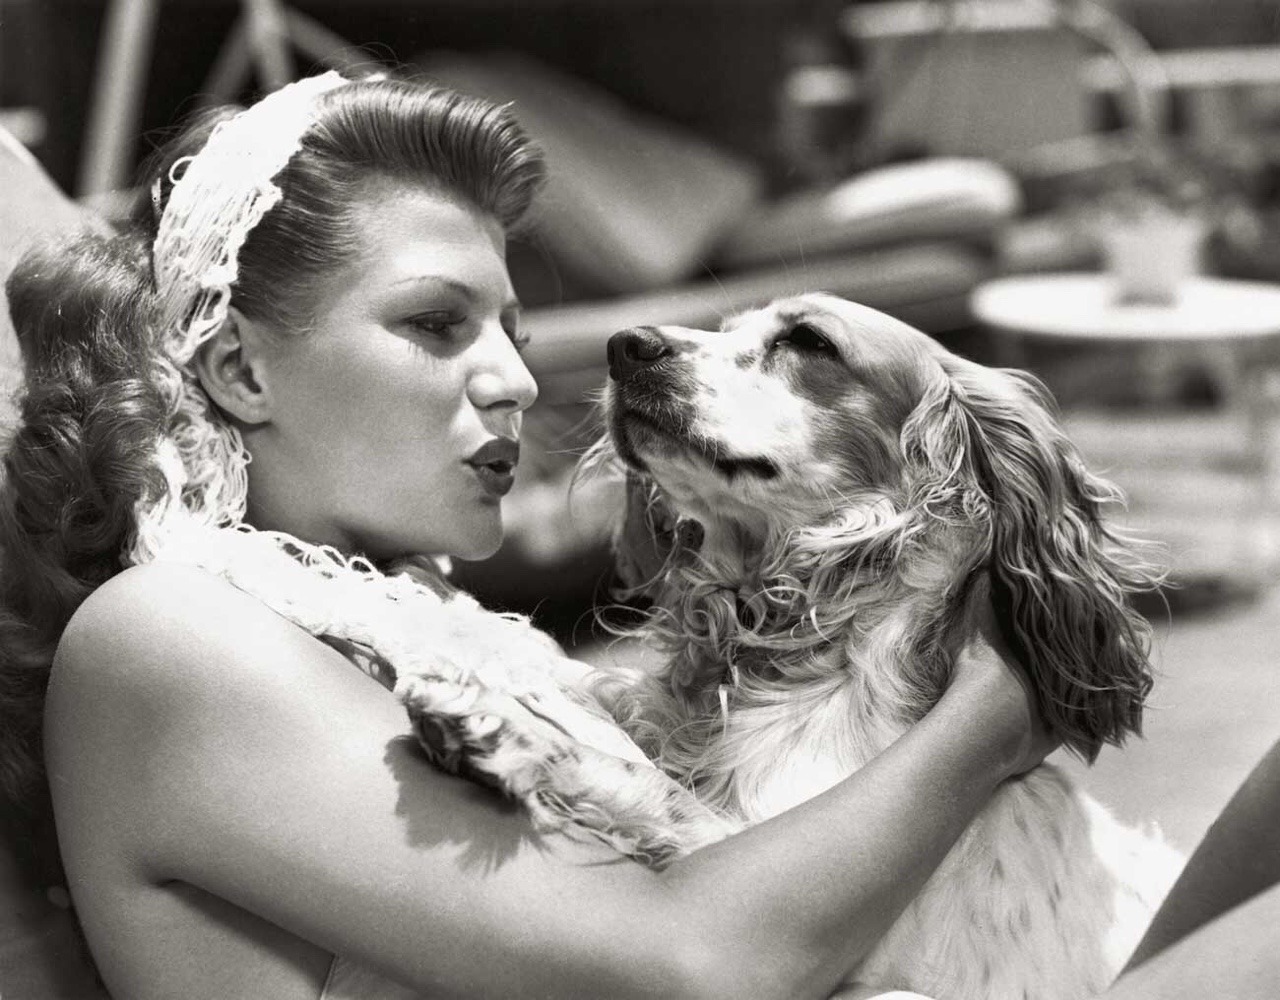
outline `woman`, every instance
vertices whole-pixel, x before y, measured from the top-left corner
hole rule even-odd
[[[28,372],[22,421],[9,452],[2,514],[6,765],[28,799],[50,792],[69,889],[105,983],[117,998],[492,996],[825,997],[889,925],[999,782],[1037,764],[1049,747],[1018,674],[987,647],[967,651],[941,704],[879,760],[805,806],[656,872],[564,835],[534,836],[527,819],[483,790],[427,768],[385,683],[397,665],[431,658],[420,624],[446,587],[428,556],[485,557],[498,547],[521,415],[537,392],[519,354],[518,309],[503,261],[504,235],[522,216],[541,178],[541,160],[505,111],[446,92],[390,81],[344,82],[331,74],[282,90],[210,133],[207,124],[180,138],[157,176],[149,231],[27,258],[8,285]]]

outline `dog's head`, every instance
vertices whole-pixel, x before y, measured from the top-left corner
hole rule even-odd
[[[717,332],[645,327],[616,333],[609,342],[610,379],[605,402],[610,439],[645,499],[649,529],[664,516],[697,523],[713,551],[736,547],[745,562],[781,547],[824,552],[825,565],[849,574],[914,575],[916,586],[936,586],[957,599],[988,569],[999,618],[1010,642],[1037,682],[1043,713],[1069,746],[1090,760],[1104,742],[1117,742],[1140,728],[1142,705],[1150,686],[1147,624],[1129,607],[1128,594],[1158,582],[1153,570],[1103,519],[1103,506],[1117,498],[1112,487],[1090,474],[1054,419],[1047,393],[1028,375],[983,367],[951,354],[916,329],[876,311],[826,295],[805,295],[730,319]],[[631,548],[654,544],[633,530],[618,535],[623,563],[654,567]]]

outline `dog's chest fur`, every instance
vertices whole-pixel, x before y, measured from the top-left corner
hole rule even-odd
[[[1101,992],[1122,968],[1180,867],[1181,858],[1156,838],[1123,827],[1052,765],[1004,785],[960,840],[914,902],[851,978],[885,988],[904,988],[952,1000],[1081,1000]],[[740,656],[739,678],[721,714],[707,692],[691,706],[686,728],[702,715],[689,736],[702,752],[678,751],[666,764],[710,805],[750,822],[762,821],[836,784],[880,753],[928,709],[945,685],[945,672],[905,630],[921,609],[906,601],[867,628],[851,627],[844,639],[804,653],[750,651]]]

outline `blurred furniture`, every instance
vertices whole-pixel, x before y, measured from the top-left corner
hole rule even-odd
[[[150,58],[158,0],[113,0],[104,26],[90,112],[86,128],[78,192],[82,196],[114,191],[126,183],[132,139],[138,130],[140,110]]]
[[[185,75],[177,93],[196,96],[203,103],[227,102],[243,96],[243,85],[253,72],[264,89],[276,88],[296,73],[382,62],[396,66],[424,45],[474,48],[480,38],[484,47],[554,51],[557,63],[609,83],[633,79],[635,92],[661,94],[697,111],[700,119],[721,120],[746,107],[765,108],[770,72],[768,62],[739,44],[743,39],[777,48],[779,40],[768,25],[796,15],[797,0],[432,0],[124,0],[28,0],[47,8],[52,21],[103,18],[87,117],[89,131],[75,188],[82,195],[114,190],[128,178],[133,143],[140,130],[159,123],[143,120],[144,98],[158,89],[172,89],[172,40],[156,35],[163,22],[172,30],[175,12],[219,38],[220,50],[209,60],[204,49],[187,34],[181,48],[198,51],[197,66],[209,68],[202,78]],[[676,50],[661,73],[651,72],[656,37],[679,30],[684,20],[712,25],[716,35],[674,46],[716,63],[717,80],[690,94],[687,81],[698,76]],[[755,122],[734,121],[727,131],[768,141]],[[211,14],[238,6],[240,15],[229,28]],[[807,6],[838,6],[841,0],[807,0]],[[87,64],[92,54],[77,50],[66,54]],[[71,42],[82,50],[87,37],[81,32]],[[732,16],[733,24],[724,24],[721,11]],[[171,109],[159,122],[168,125]]]
[[[1251,99],[1257,94],[1270,92],[1274,98],[1280,90],[1280,45],[1251,45],[1230,47],[1169,50],[1156,54],[1170,90],[1177,100],[1186,132],[1205,141],[1233,136],[1249,126]],[[1084,63],[1083,78],[1086,88],[1097,94],[1114,93],[1123,87],[1124,83],[1115,61],[1101,55]]]
[[[1151,140],[1160,136],[1168,125],[1168,84],[1163,66],[1143,37],[1101,0],[900,0],[848,8],[842,27],[866,51],[869,77],[880,82],[873,134],[879,146],[918,146],[932,153],[1000,156],[1091,132],[1093,124],[1082,68],[1087,47],[1104,51],[1111,92],[1119,99],[1124,126]]]
[[[954,4],[906,0],[848,7],[840,26],[865,53],[866,73],[875,93],[869,140],[882,156],[901,150],[918,150],[929,154],[999,156],[1026,150],[1047,142],[1081,135],[1092,128],[1078,75],[1084,51],[1079,39],[1058,22],[1051,4],[1009,0],[963,0]]]
[[[81,197],[117,191],[128,183],[133,144],[140,129],[142,107],[153,51],[160,0],[111,0],[104,23],[78,186]],[[295,77],[292,49],[296,48],[311,60],[335,69],[368,62],[323,25],[276,0],[239,0],[242,11],[228,34],[199,94],[205,103],[232,102],[254,69],[264,90],[276,90]]]
[[[0,0],[0,127],[28,148],[37,148],[44,142],[48,128],[47,116],[41,106],[45,82],[40,71],[45,53],[38,27],[39,18],[33,8],[34,0]]]
[[[1280,286],[1200,277],[1188,280],[1170,305],[1128,304],[1119,300],[1113,278],[1103,273],[1065,273],[1003,278],[980,285],[971,296],[974,315],[997,335],[1004,365],[1045,369],[1028,357],[1036,348],[1065,348],[1054,369],[1078,374],[1057,389],[1070,404],[1066,429],[1095,468],[1116,479],[1130,497],[1130,509],[1120,519],[1171,546],[1175,582],[1212,577],[1251,587],[1262,583],[1276,570],[1277,538],[1275,402],[1272,383],[1280,358]],[[1182,377],[1207,373],[1222,406],[1188,412],[1186,393]],[[1126,406],[1104,410],[1088,407],[1106,399],[1117,388]]]

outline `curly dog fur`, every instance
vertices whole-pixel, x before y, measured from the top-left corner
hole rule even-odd
[[[1024,373],[988,369],[952,355],[915,329],[873,310],[825,295],[808,295],[732,318],[716,331],[642,327],[613,336],[605,408],[609,430],[586,464],[626,468],[630,509],[615,539],[623,575],[651,607],[639,635],[663,654],[660,669],[596,678],[593,689],[636,743],[618,744],[576,682],[552,681],[555,670],[522,670],[515,695],[492,665],[483,682],[452,671],[444,683],[402,677],[401,690],[429,750],[445,766],[499,786],[529,805],[539,823],[589,832],[656,865],[815,795],[863,766],[927,712],[945,690],[955,658],[992,602],[1004,637],[1031,675],[1043,713],[1071,750],[1086,759],[1138,732],[1150,686],[1149,629],[1128,598],[1159,581],[1140,544],[1115,531],[1104,515],[1116,491],[1089,472],[1057,423],[1047,393]],[[959,1000],[1079,1000],[1111,983],[1182,863],[1157,836],[1123,827],[1050,764],[1002,787],[914,902],[850,979]]]

